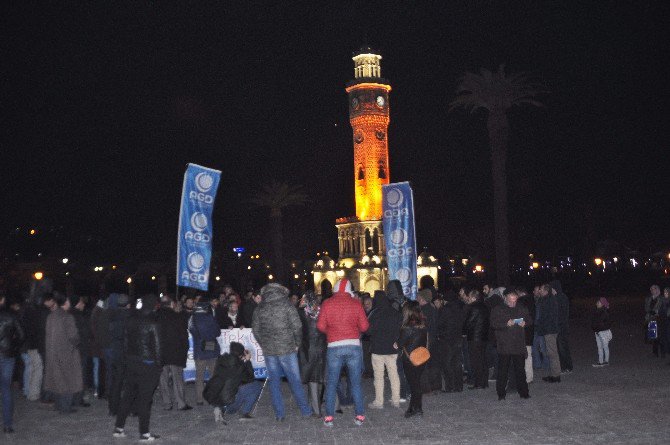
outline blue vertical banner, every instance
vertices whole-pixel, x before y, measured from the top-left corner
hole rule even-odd
[[[194,164],[188,164],[184,177],[179,222],[176,285],[208,291],[208,287],[213,235],[212,216],[216,193],[219,185],[221,172]]]
[[[396,279],[400,281],[405,297],[412,300],[416,300],[417,288],[417,267],[416,244],[413,197],[413,192],[408,182],[401,182],[382,186],[383,227],[389,280]]]

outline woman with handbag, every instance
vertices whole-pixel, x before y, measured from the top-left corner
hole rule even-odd
[[[421,376],[423,372],[430,355],[427,348],[427,329],[418,303],[414,301],[407,301],[402,309],[403,321],[400,331],[399,339],[394,346],[401,351],[403,366],[410,387],[411,397],[409,407],[405,414],[406,419],[418,414],[423,415],[422,403]]]

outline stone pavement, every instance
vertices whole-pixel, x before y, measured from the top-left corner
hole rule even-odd
[[[231,416],[227,426],[215,425],[210,407],[195,407],[191,412],[163,411],[159,403],[155,403],[151,420],[152,432],[161,435],[160,443],[189,444],[236,443],[291,444],[303,443],[322,444],[354,444],[358,443],[389,444],[403,443],[504,444],[667,444],[670,437],[670,415],[665,411],[670,400],[670,367],[666,361],[651,356],[651,347],[642,342],[641,312],[642,300],[613,299],[614,339],[610,344],[612,364],[606,368],[590,367],[596,359],[596,347],[586,311],[580,313],[583,307],[590,310],[592,301],[586,303],[573,302],[571,341],[575,365],[574,372],[563,376],[560,384],[544,384],[538,375],[530,386],[531,400],[522,400],[510,393],[505,401],[498,402],[493,385],[485,391],[465,391],[459,394],[434,394],[424,397],[424,418],[404,419],[402,409],[367,410],[368,421],[361,428],[353,425],[353,407],[345,407],[345,413],[336,417],[334,428],[325,428],[319,419],[301,419],[293,401],[287,399],[288,415],[284,423],[275,422],[266,388],[253,421],[242,422]],[[137,419],[131,417],[126,424],[127,439],[112,439],[113,419],[106,415],[106,401],[93,400],[92,406],[73,415],[64,416],[18,397],[15,416],[15,435],[0,435],[1,444],[118,444],[137,443]],[[366,404],[373,399],[372,380],[364,380]],[[188,400],[193,401],[193,385],[187,385]],[[289,398],[286,383],[283,388]]]

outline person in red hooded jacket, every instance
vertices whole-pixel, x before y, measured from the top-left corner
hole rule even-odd
[[[345,278],[336,283],[332,296],[323,302],[317,323],[317,328],[327,336],[327,373],[326,396],[326,415],[324,419],[324,426],[332,426],[335,407],[336,388],[342,367],[346,365],[352,389],[355,411],[354,423],[361,425],[365,422],[364,399],[361,386],[361,375],[363,367],[363,357],[360,336],[369,329],[369,323],[360,301],[354,298],[351,282]]]

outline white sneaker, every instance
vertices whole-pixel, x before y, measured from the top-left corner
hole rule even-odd
[[[126,435],[123,428],[118,428],[117,426],[114,430],[113,435],[113,437],[118,438],[125,438],[126,436]]]
[[[368,407],[372,409],[383,409],[383,404],[378,404],[374,402],[368,404]]]
[[[213,411],[214,415],[214,418],[215,422],[219,423],[224,421],[223,417],[223,413],[220,407],[215,407]]]
[[[142,442],[152,442],[157,440],[160,436],[149,433],[146,433],[141,435],[139,441]]]

